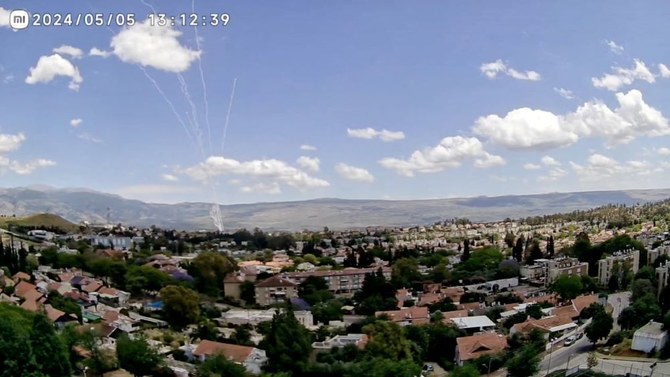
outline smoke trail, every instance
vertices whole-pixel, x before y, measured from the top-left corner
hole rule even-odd
[[[203,97],[205,114],[204,116],[207,129],[207,136],[209,147],[209,154],[213,154],[212,144],[211,139],[212,139],[210,119],[209,118],[209,107],[207,89],[206,82],[204,76],[204,71],[202,67],[202,62],[201,57],[198,57],[198,66],[203,92]],[[196,46],[198,51],[202,51],[200,43],[200,38],[197,25],[194,26]],[[195,9],[195,0],[192,0],[191,5],[192,13],[196,14]]]
[[[225,147],[225,143],[226,139],[230,116],[234,98],[236,86],[237,78],[235,78],[233,82],[233,85],[229,102],[223,132],[222,142],[221,149],[221,154],[223,155]]]

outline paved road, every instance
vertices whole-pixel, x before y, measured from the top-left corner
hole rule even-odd
[[[553,351],[544,357],[540,365],[541,375],[545,375],[548,372],[559,369],[566,369],[567,366],[574,367],[578,365],[586,365],[586,361],[588,354],[592,349],[592,345],[585,336],[584,336],[573,344],[567,347],[562,346],[562,342],[554,346]]]

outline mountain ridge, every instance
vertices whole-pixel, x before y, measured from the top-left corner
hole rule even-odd
[[[370,226],[403,226],[424,225],[456,217],[465,217],[475,221],[497,221],[507,218],[517,218],[583,210],[608,204],[633,204],[663,200],[670,197],[670,189],[608,190],[519,195],[483,196],[437,199],[406,199],[402,200],[322,198],[304,200],[222,205],[221,209],[226,229],[251,228],[257,227],[267,230],[280,230],[295,231],[305,229],[322,229],[325,225],[332,229],[359,228]],[[75,223],[86,221],[105,224],[109,207],[111,222],[139,226],[157,226],[191,230],[202,229],[214,229],[209,214],[211,203],[197,202],[187,202],[172,204],[150,203],[84,188],[59,188],[43,185],[33,185],[28,187],[0,188],[0,214],[22,216],[38,213],[52,213]]]

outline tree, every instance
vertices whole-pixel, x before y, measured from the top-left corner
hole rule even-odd
[[[381,358],[371,358],[352,364],[344,374],[344,377],[415,377],[420,375],[421,367],[412,361],[407,359],[403,360],[393,360]],[[340,374],[333,374],[333,376],[337,376]]]
[[[256,303],[255,296],[255,287],[253,283],[248,281],[244,281],[240,286],[240,297],[245,303],[246,304],[254,304]]]
[[[536,305],[530,305],[526,307],[526,315],[527,313],[529,317],[535,318],[533,319],[538,319],[542,318],[543,314],[540,305],[534,304]]]
[[[582,292],[583,288],[582,284],[581,277],[577,276],[567,275],[562,275],[551,285],[550,289],[558,294],[561,300],[565,302],[571,300],[575,298]]]
[[[170,285],[160,290],[159,295],[163,302],[163,312],[169,324],[177,328],[182,328],[189,324],[196,323],[200,315],[199,300],[198,294],[193,290],[179,286]]]
[[[527,264],[533,264],[535,260],[543,258],[544,256],[541,250],[539,243],[539,241],[535,239],[533,239],[530,245],[526,251],[528,255],[527,262]]]
[[[631,288],[632,292],[631,299],[632,301],[636,301],[644,296],[649,293],[655,294],[655,287],[651,281],[647,279],[637,279],[639,280],[634,280]]]
[[[126,284],[126,288],[130,293],[138,295],[143,293],[145,291],[159,291],[172,280],[170,276],[163,272],[155,268],[148,266],[130,266],[128,269],[124,277]]]
[[[496,274],[496,278],[502,279],[509,278],[518,277],[520,272],[520,266],[518,262],[514,259],[506,259],[499,264]]]
[[[321,302],[327,301],[333,298],[333,294],[329,290],[328,282],[322,277],[316,276],[308,276],[299,286],[298,293],[301,298],[305,299],[311,306]]]
[[[509,232],[507,232],[504,238],[504,241],[508,248],[513,248],[515,244],[515,238],[513,233]]]
[[[598,364],[598,359],[596,354],[594,353],[596,352],[590,352],[588,357],[587,360],[587,365],[589,369],[591,369],[595,368]]]
[[[421,276],[419,272],[418,263],[416,259],[412,258],[403,258],[396,261],[392,266],[392,282],[394,286],[398,288],[407,287],[411,286],[411,283],[421,279]]]
[[[464,262],[468,260],[470,256],[470,244],[468,239],[466,238],[463,242],[463,251],[461,259]]]
[[[599,340],[608,336],[613,327],[613,321],[612,317],[608,314],[603,310],[596,313],[592,319],[591,323],[585,328],[585,333],[588,339],[595,345]]]
[[[454,369],[450,375],[452,377],[478,377],[481,375],[480,374],[477,368],[471,364],[467,363],[462,366],[454,368]]]
[[[217,297],[223,290],[223,281],[226,275],[234,270],[234,265],[228,258],[219,253],[210,251],[206,251],[200,253],[191,263],[188,270],[194,276],[197,290],[210,296]]]
[[[308,330],[299,323],[295,317],[292,309],[289,304],[286,310],[276,313],[270,323],[269,330],[260,344],[260,348],[264,349],[268,358],[268,362],[265,368],[270,372],[277,372],[282,371],[294,373],[300,371],[304,366],[308,359],[311,352],[311,336]]]
[[[412,357],[410,343],[404,336],[402,328],[393,322],[385,321],[378,321],[364,327],[363,331],[370,339],[365,348],[367,353],[371,356],[394,360],[411,359]]]
[[[55,333],[53,325],[46,316],[42,314],[38,314],[33,317],[32,326],[32,330],[30,334],[30,343],[35,360],[39,363],[41,371],[46,375],[55,377],[64,376],[70,376],[72,372],[67,350],[64,345]]]
[[[547,243],[546,250],[547,256],[550,260],[551,259],[554,257],[555,252],[555,248],[553,235],[550,235],[550,237]]]
[[[203,363],[198,366],[196,377],[246,377],[247,373],[245,367],[241,365],[229,360],[224,355],[216,355],[216,356],[207,358]]]
[[[126,370],[136,376],[143,376],[151,374],[159,368],[163,360],[161,356],[153,349],[149,345],[145,339],[140,338],[132,340],[124,333],[117,341],[116,351],[120,367]]]
[[[531,345],[526,345],[517,352],[508,361],[506,366],[507,368],[508,376],[517,377],[531,377],[537,374],[539,370],[539,361],[538,352]]]
[[[513,257],[520,263],[523,261],[523,256],[525,239],[523,235],[521,235],[517,240],[512,252]]]

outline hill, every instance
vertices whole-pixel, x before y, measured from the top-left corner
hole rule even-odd
[[[584,210],[608,204],[622,204],[631,205],[670,198],[670,189],[652,190],[629,190],[559,193],[512,196],[420,200],[353,200],[328,198],[300,201],[226,205],[221,207],[226,229],[259,227],[266,230],[288,230],[317,229],[327,226],[332,229],[357,228],[369,226],[400,226],[423,225],[456,217],[466,217],[474,221],[496,221],[508,218],[518,218]],[[128,199],[115,195],[84,189],[60,189],[32,187],[0,189],[0,215],[13,216],[25,216],[37,213],[51,213],[75,223],[86,220],[92,223],[106,223],[107,209],[111,210],[110,222],[141,226],[156,226],[179,229],[214,229],[209,214],[211,204],[201,203],[157,204]]]
[[[48,229],[65,233],[75,232],[79,227],[75,224],[55,214],[43,213],[22,217],[0,217],[0,227],[7,228],[14,226],[22,227],[28,229]]]

